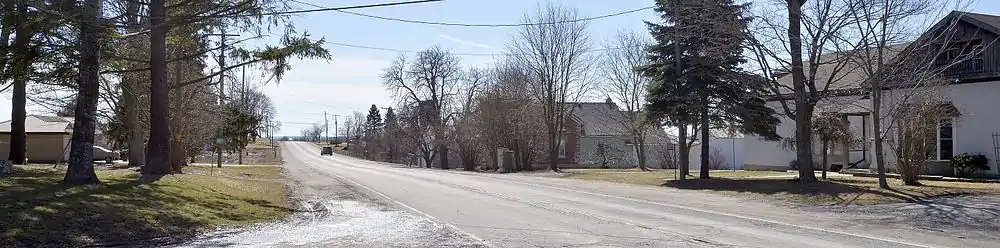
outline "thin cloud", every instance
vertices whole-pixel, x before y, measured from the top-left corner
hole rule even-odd
[[[463,40],[443,34],[439,34],[439,36],[448,40],[465,45],[483,48],[490,49],[494,49],[494,47],[489,45]]]

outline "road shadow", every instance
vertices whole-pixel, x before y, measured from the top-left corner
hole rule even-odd
[[[787,194],[794,196],[792,200],[823,202],[833,205],[849,205],[866,195],[872,195],[896,199],[905,202],[919,202],[923,199],[919,196],[902,193],[897,193],[874,189],[864,186],[855,185],[833,181],[822,181],[811,183],[802,183],[795,179],[767,178],[747,178],[743,179],[714,178],[710,179],[691,179],[683,181],[669,180],[661,186],[681,189],[717,191],[722,192],[751,193],[768,195]]]
[[[154,246],[191,239],[200,232],[199,228],[209,225],[208,219],[237,219],[241,216],[227,215],[225,211],[198,213],[183,212],[178,208],[228,209],[238,207],[223,201],[209,201],[190,196],[217,191],[209,188],[199,189],[193,194],[180,194],[165,189],[174,185],[145,184],[138,181],[137,175],[123,177],[101,178],[103,184],[71,187],[60,185],[62,171],[55,170],[26,170],[17,168],[11,177],[0,180],[0,198],[4,199],[0,204],[0,225],[5,229],[0,238],[0,247],[57,247],[114,246],[135,247]],[[255,201],[234,195],[223,195],[224,200],[243,200],[251,204],[279,208],[265,201]]]

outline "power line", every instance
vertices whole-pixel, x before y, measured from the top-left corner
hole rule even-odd
[[[547,25],[588,21],[612,17],[633,13],[653,8],[653,6],[641,8],[603,15],[585,18],[552,22],[534,23],[508,24],[472,24],[460,23],[438,22],[429,21],[411,20],[388,17],[378,16],[359,13],[341,10],[332,10],[337,12],[370,18],[408,23],[447,26],[472,27],[489,27],[493,28],[502,27],[517,27],[528,26]],[[314,4],[297,0],[292,0],[290,1],[318,8],[324,8],[326,7]]]
[[[418,53],[419,51],[399,49],[378,47],[367,46],[351,44],[342,43],[336,42],[324,41],[325,43],[338,46],[355,48],[364,49],[385,51],[403,53]],[[531,55],[529,54],[503,53],[451,53],[452,55],[461,56],[508,56],[527,55]],[[597,52],[613,50],[622,49],[627,47],[613,47],[609,48],[594,49],[583,51],[588,53],[591,52]]]
[[[313,5],[313,7],[317,7],[317,9],[298,10],[290,11],[273,12],[267,13],[262,13],[258,15],[246,15],[249,16],[261,16],[276,15],[291,14],[308,13],[315,12],[336,11],[340,11],[348,9],[356,9],[377,7],[381,7],[412,4],[445,1],[443,0],[415,0],[411,1],[395,2],[375,4],[361,5],[341,7],[325,7]]]

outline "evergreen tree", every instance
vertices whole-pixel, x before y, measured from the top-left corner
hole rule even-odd
[[[229,103],[225,108],[227,117],[227,121],[223,128],[222,132],[227,141],[225,149],[233,153],[240,152],[257,138],[259,137],[258,127],[261,120],[256,116],[240,109],[239,107]]]
[[[742,15],[749,4],[736,4],[731,0],[682,1],[659,0],[655,9],[664,20],[662,24],[647,22],[648,29],[656,42],[647,49],[650,61],[649,65],[636,68],[640,73],[652,79],[647,96],[649,117],[671,125],[681,126],[679,138],[681,174],[686,176],[688,167],[687,127],[692,124],[701,128],[701,178],[709,178],[709,131],[714,128],[725,128],[758,134],[768,138],[776,138],[774,128],[778,121],[772,109],[766,107],[760,96],[764,86],[762,81],[738,67],[746,61],[742,54],[746,39],[744,31],[750,20]]]
[[[369,112],[366,118],[366,128],[367,130],[366,135],[366,139],[371,140],[377,137],[377,135],[381,130],[383,125],[382,121],[382,117],[379,110],[375,104],[372,104],[369,110]]]
[[[394,161],[397,159],[398,147],[395,139],[397,138],[399,130],[399,126],[396,115],[393,108],[388,108],[385,114],[383,126],[384,126],[383,139],[385,142],[386,153],[388,161]]]

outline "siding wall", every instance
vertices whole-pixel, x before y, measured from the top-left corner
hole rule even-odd
[[[68,156],[68,151],[66,148],[70,139],[70,135],[66,134],[33,134],[29,133],[27,139],[27,157],[30,162],[51,163],[65,160]],[[10,134],[0,134],[0,159],[5,160],[9,157],[10,145],[9,146]]]

